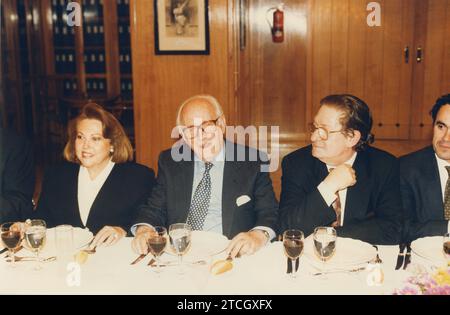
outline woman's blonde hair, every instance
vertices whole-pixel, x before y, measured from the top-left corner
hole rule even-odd
[[[79,122],[85,119],[94,119],[99,121],[102,123],[103,131],[103,137],[110,140],[113,147],[113,151],[111,154],[112,162],[117,163],[122,163],[133,160],[133,149],[129,139],[120,123],[112,114],[96,103],[89,103],[84,105],[78,116],[71,120],[68,125],[68,141],[65,146],[63,154],[65,159],[68,161],[76,163],[80,163],[75,152],[75,142],[77,135],[77,126]]]

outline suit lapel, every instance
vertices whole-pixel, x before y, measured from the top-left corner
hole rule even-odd
[[[178,182],[174,185],[180,188],[176,190],[180,193],[178,194],[176,201],[177,217],[176,222],[186,222],[190,207],[193,187],[194,170],[194,166],[193,155],[191,161],[181,161],[174,164],[177,166],[174,179]]]
[[[222,224],[223,234],[227,236],[231,234],[231,229],[234,215],[236,208],[236,198],[238,197],[240,190],[239,179],[245,177],[245,174],[243,174],[243,170],[241,168],[243,164],[242,162],[230,161],[225,160],[223,179],[222,198]]]
[[[439,218],[437,217],[443,216],[443,199],[445,187],[443,189],[441,186],[440,178],[437,161],[432,147],[430,147],[426,155],[426,159],[421,163],[423,178],[419,179],[419,183],[423,185],[425,192],[424,196],[430,196],[430,199],[426,201],[428,204],[427,209],[431,212],[433,212],[432,217]]]
[[[67,200],[67,204],[70,204],[75,206],[71,207],[72,213],[70,214],[72,218],[72,222],[74,222],[74,226],[81,226],[85,227],[81,219],[78,201],[78,178],[80,167],[79,165],[74,165],[74,167],[70,169],[71,173],[68,177],[71,182],[69,182],[67,186],[70,190],[69,194],[69,198],[71,198],[71,200]]]
[[[344,223],[352,218],[357,217],[357,211],[360,211],[360,209],[367,209],[367,205],[369,201],[370,195],[371,181],[370,177],[370,172],[367,161],[366,152],[362,151],[364,152],[359,152],[353,165],[357,178],[357,183],[353,186],[349,187],[347,190],[346,202],[344,212]]]

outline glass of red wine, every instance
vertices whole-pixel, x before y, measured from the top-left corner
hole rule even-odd
[[[4,245],[9,251],[9,256],[11,259],[11,266],[15,268],[15,250],[20,246],[23,236],[19,223],[13,222],[7,222],[2,224],[0,228],[1,232],[1,238]]]
[[[450,262],[450,233],[446,233],[444,236],[443,243],[443,249],[445,257],[446,257],[447,263],[448,265]]]
[[[155,226],[154,229],[155,231],[150,236],[147,241],[147,243],[149,250],[153,255],[155,258],[157,266],[156,269],[157,274],[161,271],[160,266],[160,257],[164,251],[167,243],[167,231],[165,227],[159,226]]]
[[[283,244],[286,256],[291,259],[292,272],[290,274],[292,279],[296,279],[296,274],[295,263],[296,259],[300,256],[303,251],[304,245],[304,235],[302,231],[294,229],[289,229],[291,230],[286,230],[283,234]]]

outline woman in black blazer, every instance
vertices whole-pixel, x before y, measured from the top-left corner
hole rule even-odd
[[[121,125],[113,115],[95,103],[89,103],[83,107],[79,115],[70,122],[68,129],[68,141],[64,150],[64,158],[69,161],[47,170],[44,179],[40,199],[34,217],[46,220],[48,228],[63,224],[69,224],[76,227],[87,228],[96,235],[91,246],[115,244],[119,239],[126,236],[135,217],[138,205],[144,203],[150,194],[155,182],[154,172],[145,166],[131,162],[133,158],[133,149]]]

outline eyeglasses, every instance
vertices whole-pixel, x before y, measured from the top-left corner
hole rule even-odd
[[[343,132],[342,128],[341,130],[329,131],[322,127],[316,127],[313,123],[309,123],[308,126],[311,133],[312,134],[317,131],[320,138],[320,139],[325,140],[327,140],[329,136],[329,134]]]
[[[221,117],[220,115],[217,119],[205,121],[200,125],[198,126],[189,126],[183,129],[182,130],[182,131],[186,137],[186,138],[191,139],[198,137],[201,133],[199,132],[201,131],[204,133],[213,133],[215,132],[217,127],[217,122]]]

